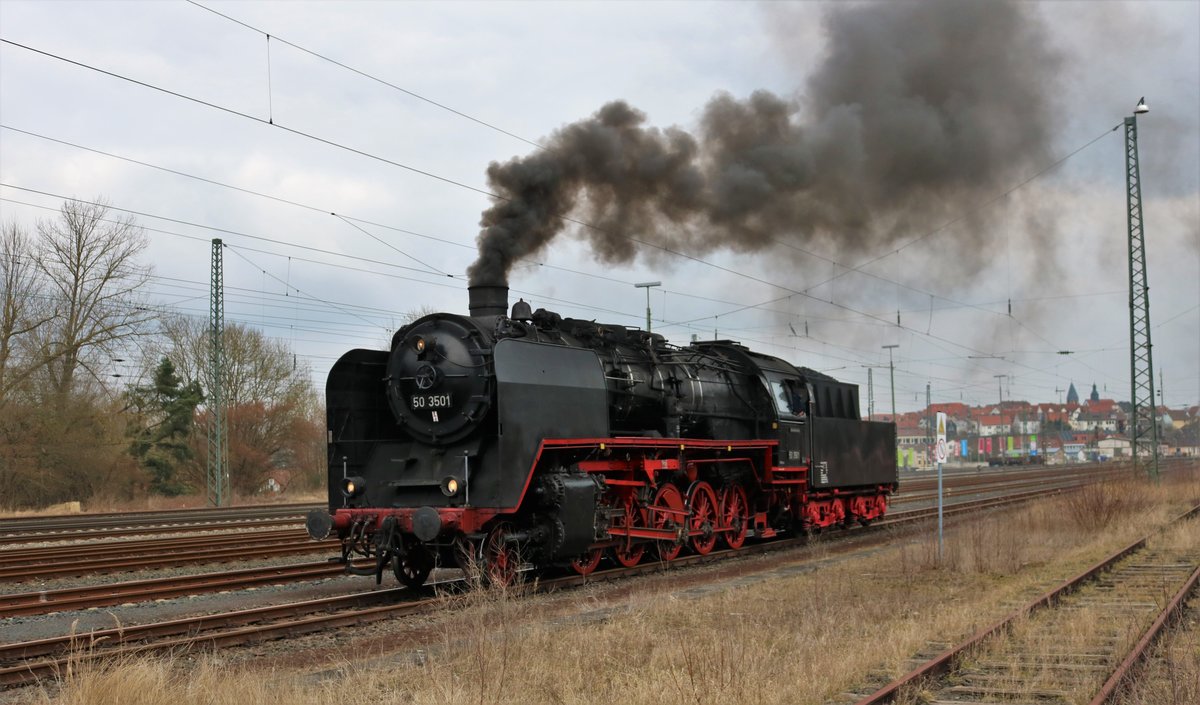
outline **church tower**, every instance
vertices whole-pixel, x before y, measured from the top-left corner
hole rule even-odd
[[[1069,387],[1067,395],[1067,404],[1078,404],[1079,400],[1078,393],[1072,381]]]

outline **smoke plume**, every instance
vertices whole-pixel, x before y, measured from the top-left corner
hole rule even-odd
[[[945,1],[836,5],[824,15],[827,52],[797,99],[758,90],[744,100],[720,93],[705,106],[696,131],[648,126],[644,114],[622,101],[609,102],[591,117],[562,127],[547,139],[543,150],[487,168],[488,184],[501,197],[482,215],[478,259],[469,269],[471,284],[505,283],[514,260],[537,253],[570,224],[586,239],[603,262],[630,262],[644,242],[697,255],[721,248],[742,252],[825,241],[834,243],[841,258],[872,252],[918,234],[978,205],[1046,161],[1051,141],[1051,80],[1060,61],[1029,4]],[[963,228],[953,246],[962,266],[971,267],[985,236],[983,228]]]

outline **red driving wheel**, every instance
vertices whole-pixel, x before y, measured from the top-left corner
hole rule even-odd
[[[603,549],[594,549],[588,551],[575,559],[571,562],[571,566],[579,575],[586,576],[592,573],[598,566],[602,557]]]
[[[730,548],[735,549],[741,548],[745,543],[750,522],[750,515],[748,499],[744,489],[740,484],[731,483],[724,488],[722,493],[721,512],[721,525],[728,530],[723,534],[725,542]]]
[[[617,545],[613,547],[613,556],[619,564],[625,567],[633,567],[639,563],[645,552],[646,544],[627,536],[619,536]],[[619,527],[628,529],[646,527],[646,511],[638,503],[636,499],[631,496],[625,501],[625,512],[616,520]]]
[[[705,555],[710,553],[716,544],[718,535],[717,531],[719,520],[719,507],[715,493],[709,483],[702,481],[694,482],[689,491],[689,499],[690,513],[688,520],[688,525],[691,545],[696,554]]]
[[[673,510],[669,513],[653,509],[653,527],[657,529],[666,529],[677,531],[684,523],[684,503],[683,498],[678,488],[671,484],[664,484],[659,487],[654,499],[654,506]],[[664,561],[670,561],[677,557],[683,548],[683,543],[674,539],[658,540],[657,548],[660,559]]]
[[[518,559],[514,546],[506,540],[512,528],[506,523],[500,523],[491,530],[485,540],[483,551],[484,575],[489,583],[498,586],[510,586],[514,583],[518,573]]]

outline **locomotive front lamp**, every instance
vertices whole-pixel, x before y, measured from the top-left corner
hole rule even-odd
[[[446,476],[441,483],[441,490],[444,495],[448,497],[452,497],[459,493],[460,484],[458,479],[452,476]]]
[[[414,342],[413,346],[415,350],[418,354],[424,353],[426,349],[427,343],[423,337],[417,337]]]
[[[353,476],[342,479],[342,491],[345,496],[350,497],[356,497],[362,494],[365,489],[366,481],[361,477]]]

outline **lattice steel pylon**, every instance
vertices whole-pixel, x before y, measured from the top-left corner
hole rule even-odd
[[[217,507],[224,506],[231,500],[230,481],[228,470],[228,445],[226,417],[225,413],[223,335],[224,323],[222,239],[212,239],[210,294],[210,313],[208,363],[208,395],[207,402],[208,442],[207,485],[209,503]]]
[[[1158,479],[1158,428],[1155,402],[1147,269],[1146,264],[1140,172],[1137,142],[1137,115],[1149,111],[1142,98],[1132,116],[1124,118],[1127,191],[1131,373],[1131,413],[1127,426],[1135,470],[1145,470],[1152,479]]]

